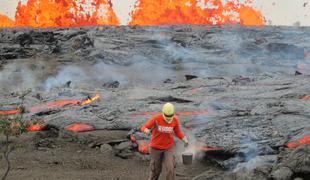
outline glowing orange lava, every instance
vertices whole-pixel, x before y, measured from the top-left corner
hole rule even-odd
[[[237,0],[233,1],[215,0],[137,0],[134,10],[130,13],[131,19],[128,25],[153,25],[176,24],[210,24],[214,25],[229,24],[254,25],[264,25],[265,21],[261,12],[250,6],[249,3],[242,3]],[[20,1],[16,7],[15,20],[11,20],[4,15],[0,15],[0,27],[26,26],[37,27],[66,27],[92,25],[120,25],[119,20],[114,11],[111,0],[29,0],[25,2]]]
[[[288,142],[287,145],[288,148],[295,148],[301,145],[305,144],[309,144],[310,142],[310,133],[306,135],[301,138],[294,141]]]
[[[20,109],[11,109],[9,110],[0,110],[0,114],[5,115],[19,114],[20,113]]]
[[[300,99],[305,100],[310,100],[310,95],[306,95],[308,96],[304,96],[303,98]]]
[[[8,17],[4,15],[0,14],[0,27],[13,27],[15,23],[14,22],[13,20],[12,20]]]
[[[70,27],[74,26],[97,25],[119,25],[119,21],[117,17],[112,8],[112,4],[110,0],[92,0],[91,2],[86,0],[29,0],[25,3],[19,2],[16,9],[17,9],[15,16],[15,22],[6,20],[6,24],[0,23],[0,27],[24,26],[39,27]],[[0,16],[0,20],[6,19]]]
[[[80,103],[80,105],[86,105],[91,103],[96,100],[100,98],[100,96],[101,95],[97,94],[94,96],[90,97],[85,100],[82,100]]]
[[[100,98],[100,96],[99,94],[95,94],[97,95],[88,98],[84,100],[57,100],[33,106],[28,109],[30,112],[35,113],[40,112],[45,110],[54,109],[60,107],[62,107],[68,105],[79,105],[84,106],[82,105],[87,105]]]
[[[253,8],[247,5],[241,3],[237,1],[231,1],[224,3],[220,0],[151,0],[139,0],[135,7],[134,11],[130,14],[132,19],[129,24],[132,25],[152,25],[175,24],[211,24],[215,25],[228,24],[255,25],[264,25],[264,19],[261,13]]]
[[[65,126],[65,130],[69,131],[78,132],[82,132],[95,130],[96,129],[92,126],[88,124],[79,123],[75,123],[70,125],[66,127]]]
[[[83,100],[58,100],[47,102],[41,104],[35,105],[27,109],[29,112],[33,113],[37,113],[42,111],[47,110],[53,109],[61,107],[68,105],[80,105],[82,106],[87,105],[100,98],[100,96],[101,95],[97,94],[93,96]],[[0,114],[7,115],[18,114],[20,113],[20,109],[10,109],[8,110],[0,110]]]
[[[73,105],[79,104],[82,101],[78,100],[56,100],[54,101],[48,102],[41,104],[33,106],[28,109],[30,112],[35,113],[46,110],[51,109],[58,108],[56,107],[61,107],[72,104]]]
[[[45,129],[45,126],[42,124],[32,124],[34,125],[30,125],[27,129],[28,132],[41,131]]]

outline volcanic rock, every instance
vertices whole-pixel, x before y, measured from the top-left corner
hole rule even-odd
[[[107,82],[102,85],[103,87],[112,88],[118,88],[120,84],[118,81],[111,81]]]
[[[100,147],[100,151],[103,153],[109,153],[113,152],[113,148],[108,144],[102,144]]]
[[[128,159],[134,157],[134,152],[130,151],[132,150],[126,149],[124,150],[123,150],[118,153],[116,153],[116,157],[117,156],[123,159]]]
[[[156,103],[169,102],[184,103],[188,103],[192,102],[192,101],[184,99],[171,96],[166,96],[164,97],[148,97],[147,99],[151,101],[150,103]]]
[[[114,146],[123,142],[127,142],[128,144],[128,139],[119,139],[115,140],[107,141],[106,143],[112,146]]]
[[[84,34],[86,35],[81,35],[74,37],[72,44],[72,48],[76,50],[79,49],[83,48],[94,47],[94,43],[93,39],[91,39],[88,35]]]
[[[40,141],[35,144],[38,148],[40,147],[44,147],[51,148],[56,147],[54,145],[54,141],[51,139],[41,139]]]
[[[274,171],[275,173],[283,170],[284,168],[286,171],[290,170],[292,174],[291,176],[294,174],[295,177],[299,177],[306,178],[310,177],[310,144],[307,144],[290,151],[286,151],[281,154],[280,155],[279,163],[275,169]]]
[[[241,27],[237,26],[192,26],[189,31],[183,26],[149,26],[107,27],[102,28],[92,27],[29,30],[29,28],[5,29],[1,32],[0,45],[0,59],[2,66],[0,73],[0,100],[2,107],[12,107],[13,111],[22,102],[18,97],[19,91],[30,88],[34,90],[22,101],[27,110],[44,102],[52,102],[63,99],[77,101],[90,94],[102,94],[101,100],[84,105],[74,103],[44,111],[40,115],[27,112],[22,115],[26,119],[42,119],[48,124],[60,129],[58,138],[67,141],[72,141],[87,145],[97,140],[90,137],[83,137],[78,134],[62,131],[66,125],[79,122],[93,125],[95,129],[128,130],[141,126],[153,114],[161,111],[161,105],[168,101],[175,104],[182,128],[208,146],[221,148],[222,159],[211,159],[227,168],[234,169],[239,163],[244,164],[256,158],[271,155],[279,156],[271,172],[286,166],[293,172],[292,178],[299,177],[306,179],[309,172],[307,145],[298,147],[294,150],[286,150],[288,142],[295,140],[310,132],[309,113],[310,100],[300,98],[310,94],[310,76],[308,76],[309,58],[304,56],[310,49],[306,42],[291,41],[293,39],[309,39],[308,28]],[[229,173],[211,173],[210,177],[214,179],[226,176],[245,178],[242,174],[264,179],[267,171],[254,172],[259,168],[271,169],[269,164],[231,176]],[[303,75],[295,76],[296,67],[300,61],[304,64]],[[117,79],[118,83],[109,84],[113,89],[103,87],[101,82],[108,82],[112,79]],[[112,146],[117,146],[128,139],[105,141]],[[124,142],[125,150],[117,153],[132,155],[129,144]],[[199,77],[192,81],[186,81],[183,74],[194,74]],[[63,86],[69,81],[75,82],[69,86]],[[31,66],[36,63],[37,67]],[[39,93],[40,97],[35,96]]]
[[[172,80],[168,78],[169,79],[164,80],[163,83],[173,83],[173,81]]]
[[[224,177],[226,177],[226,176],[225,172],[219,171],[210,170],[206,171],[203,173],[193,178],[192,180],[224,180],[223,176]]]
[[[89,149],[90,148],[95,148],[97,146],[97,142],[95,141],[91,142],[88,144]]]
[[[132,149],[132,142],[128,141],[127,142],[123,142],[113,147],[117,150],[119,150]]]
[[[295,75],[302,75],[302,73],[298,71],[295,71]]]
[[[141,160],[144,161],[145,161],[149,162],[150,160],[151,159],[149,154],[142,154],[139,152],[135,152],[135,157],[136,157]]]
[[[33,40],[31,35],[27,33],[22,32],[18,32],[16,35],[16,40],[14,41],[18,42],[21,47],[29,46],[29,45],[33,43]]]
[[[285,58],[304,58],[304,49],[296,46],[296,45],[281,43],[269,43],[266,47],[268,51],[272,53],[276,53],[282,57]]]
[[[276,170],[272,172],[271,177],[275,180],[290,180],[292,178],[293,174],[292,170],[290,168],[286,167],[281,167]]]
[[[189,80],[193,79],[198,78],[198,76],[192,75],[185,75],[186,80]]]

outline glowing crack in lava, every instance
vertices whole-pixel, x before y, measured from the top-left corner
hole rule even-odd
[[[70,131],[77,132],[81,132],[92,131],[96,129],[92,126],[88,124],[79,123],[75,123],[70,125],[69,124],[66,128],[65,126],[65,130]]]
[[[93,96],[83,100],[57,100],[49,102],[48,102],[34,106],[30,107],[28,110],[33,113],[35,113],[50,109],[54,109],[60,107],[62,107],[68,105],[79,105],[83,106],[91,103],[96,100],[100,98],[100,96],[101,95],[97,94]]]
[[[301,98],[303,100],[310,100],[310,95],[308,95]]]
[[[70,27],[74,26],[97,25],[118,25],[119,21],[117,17],[112,8],[112,3],[108,0],[29,0],[25,3],[19,2],[16,9],[15,20],[14,26],[19,26],[44,27]],[[6,20],[8,27],[11,27],[10,21]],[[1,15],[0,17],[0,21],[4,21]]]
[[[301,145],[308,144],[310,143],[310,133],[296,140],[288,142],[287,145],[288,148],[295,148]]]
[[[28,109],[30,112],[35,113],[50,109],[52,109],[56,108],[61,107],[72,104],[75,105],[80,103],[82,101],[78,100],[56,100],[54,101],[48,102],[41,104],[33,106]]]
[[[10,109],[8,110],[0,110],[0,115],[6,115],[19,114],[21,112],[20,109]]]
[[[45,125],[43,124],[31,124],[33,125],[29,125],[27,128],[27,131],[30,132],[41,131],[45,129]]]
[[[95,95],[82,100],[58,100],[47,102],[37,105],[35,105],[27,109],[28,111],[32,113],[36,113],[41,112],[45,110],[56,109],[54,108],[62,107],[68,105],[78,105],[82,106],[87,105],[100,98],[100,95],[98,94]],[[20,113],[20,109],[10,109],[8,110],[0,110],[0,114],[7,115],[18,114]]]
[[[99,94],[95,94],[97,95],[93,96],[81,101],[80,104],[81,105],[83,105],[81,106],[89,104],[96,100],[100,98],[100,95]]]
[[[255,25],[263,25],[265,21],[263,17],[261,12],[253,8],[248,5],[241,3],[237,0],[224,3],[220,0],[151,0],[139,0],[135,7],[134,11],[130,14],[132,19],[129,24],[132,25],[152,25],[175,24],[211,24],[215,25],[228,24]]]

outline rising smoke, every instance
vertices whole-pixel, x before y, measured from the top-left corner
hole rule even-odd
[[[36,75],[27,65],[19,63],[13,63],[4,67],[2,71],[0,71],[0,78],[1,90],[5,92],[16,91],[20,91],[31,88],[34,88],[37,82],[37,78]]]
[[[43,61],[36,62],[31,65],[24,63],[11,63],[5,66],[1,73],[0,81],[2,89],[7,91],[31,88],[34,90],[43,90],[48,91],[55,87],[61,87],[71,80],[71,87],[78,87],[82,84],[92,87],[101,87],[104,82],[111,81],[118,81],[121,86],[134,85],[141,83],[153,83],[162,82],[167,79],[183,80],[185,74],[191,74],[203,77],[209,76],[242,75],[254,74],[268,72],[272,72],[287,71],[294,72],[296,68],[301,69],[304,74],[309,63],[309,55],[304,59],[300,52],[305,52],[300,47],[273,43],[275,44],[263,48],[267,44],[261,44],[255,45],[251,40],[253,35],[245,33],[239,33],[238,29],[226,29],[217,33],[202,31],[192,32],[191,26],[181,28],[191,34],[200,38],[189,41],[183,39],[166,28],[160,28],[156,27],[146,28],[152,34],[150,43],[144,45],[158,47],[158,54],[150,53],[145,52],[147,48],[141,53],[137,52],[131,57],[127,59],[114,59],[109,63],[103,59],[99,59],[94,65],[85,63],[80,65],[58,65],[44,64]],[[283,59],[283,53],[290,53],[290,59]],[[206,48],[192,48],[195,43],[204,43],[198,46]],[[277,47],[286,47],[290,51],[283,51]],[[98,50],[103,48],[97,42],[96,47]],[[130,63],[112,63],[123,60]],[[265,43],[266,39],[258,39],[258,42]],[[279,51],[270,53],[275,50]],[[256,32],[255,36],[259,36]]]

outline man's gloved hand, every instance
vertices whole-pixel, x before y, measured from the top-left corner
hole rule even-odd
[[[189,146],[189,143],[187,137],[186,136],[181,140],[184,142],[184,146],[185,148]]]
[[[147,135],[149,135],[151,131],[150,129],[146,128],[145,128],[143,132]]]

